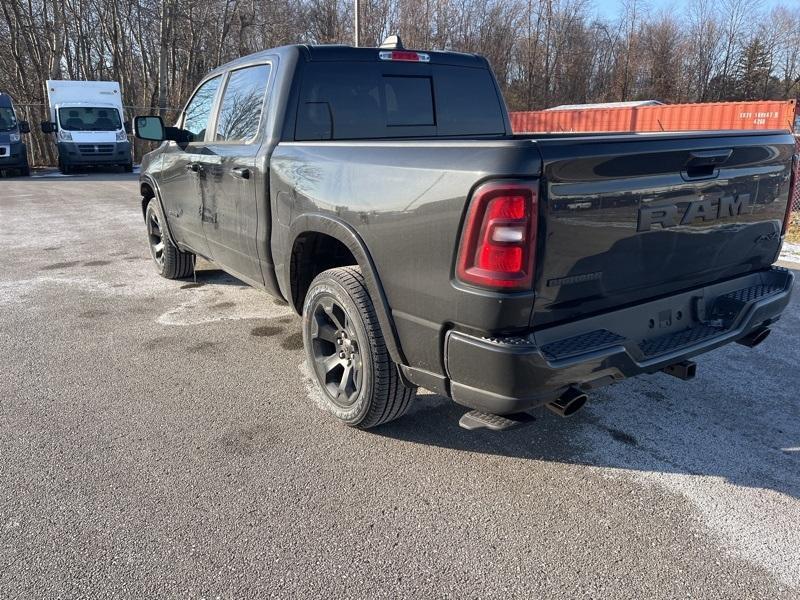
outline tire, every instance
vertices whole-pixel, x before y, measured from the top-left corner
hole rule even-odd
[[[64,175],[70,175],[72,172],[72,168],[68,165],[60,161],[59,164],[59,168],[60,172]]]
[[[131,163],[127,163],[123,165],[124,172],[128,173],[132,173],[133,171],[133,164]]]
[[[350,426],[365,429],[384,424],[405,414],[416,394],[416,388],[407,387],[401,380],[397,365],[392,361],[361,271],[359,267],[342,267],[324,271],[313,280],[306,296],[303,309],[303,337],[306,356],[310,370],[319,390],[323,405],[340,421]]]
[[[171,242],[163,226],[164,220],[158,201],[154,197],[148,203],[145,215],[150,252],[157,270],[162,277],[169,279],[179,279],[189,277],[194,271],[195,257],[193,253],[182,251]]]

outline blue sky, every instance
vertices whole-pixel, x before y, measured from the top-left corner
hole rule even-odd
[[[622,0],[593,0],[596,11],[599,15],[606,17],[613,17],[617,15],[622,5]],[[673,11],[676,9],[680,10],[689,2],[686,0],[645,0],[651,11],[656,12],[668,9]],[[794,3],[800,0],[761,0],[761,5],[768,10],[773,6],[782,5],[789,7]]]

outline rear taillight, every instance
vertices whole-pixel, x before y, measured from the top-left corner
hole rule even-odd
[[[457,261],[456,276],[463,282],[490,288],[517,289],[530,289],[534,273],[537,220],[537,197],[536,188],[527,184],[499,182],[491,182],[481,186],[473,193],[466,218]]]
[[[800,154],[795,154],[793,157],[791,174],[789,180],[789,197],[782,229],[782,235],[787,234],[791,214],[796,195],[800,195],[800,189],[798,189],[798,171],[800,171]]]

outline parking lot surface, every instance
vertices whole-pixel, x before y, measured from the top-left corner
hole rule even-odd
[[[459,430],[457,421],[465,409],[423,390],[408,417],[372,432],[359,432],[337,424],[316,406],[304,365],[299,320],[285,305],[202,262],[196,281],[161,280],[149,262],[135,176],[100,172],[87,176],[0,180],[0,588],[2,598],[152,597],[467,598],[601,597],[797,598],[800,593],[800,308],[797,296],[769,339],[755,350],[733,345],[699,358],[698,378],[686,383],[661,374],[629,381],[594,394],[589,407],[569,420],[538,410],[532,426],[502,434]]]

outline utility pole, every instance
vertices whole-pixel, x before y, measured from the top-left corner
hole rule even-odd
[[[359,22],[360,4],[360,0],[354,0],[354,43],[355,47],[359,47]]]

